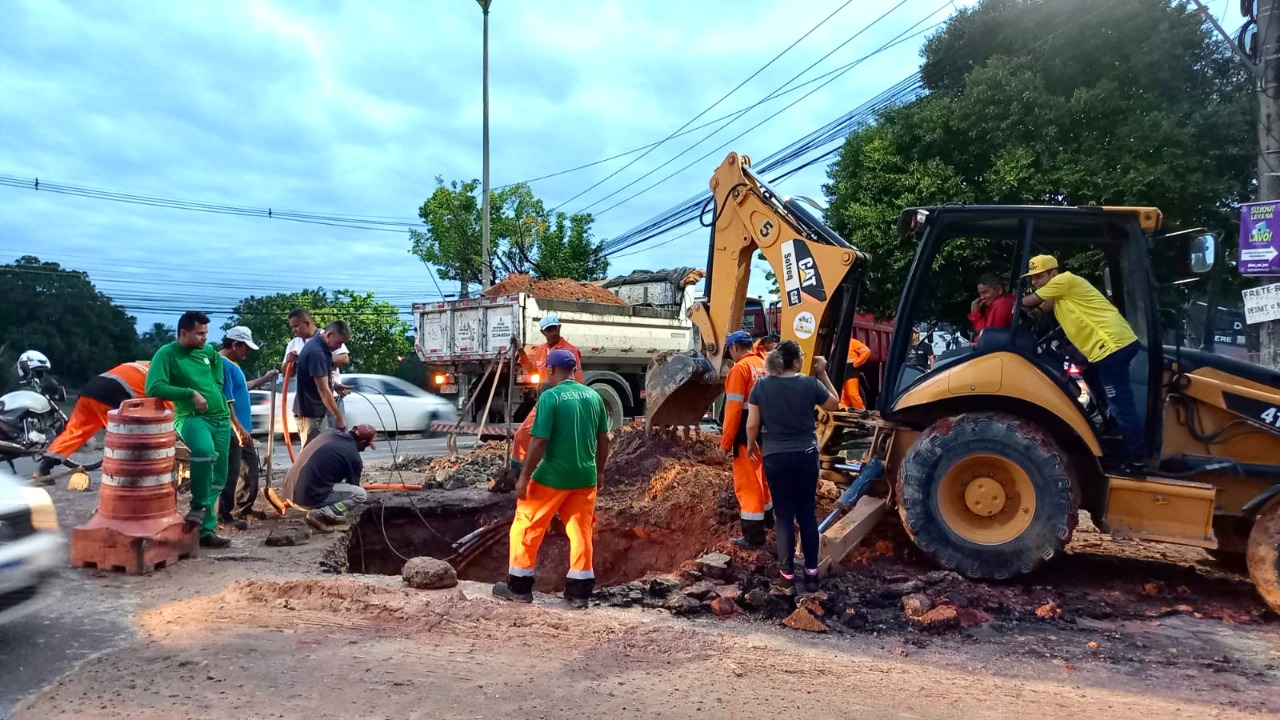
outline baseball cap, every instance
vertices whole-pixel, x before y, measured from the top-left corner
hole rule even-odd
[[[1028,272],[1022,275],[1022,277],[1027,277],[1038,274],[1045,271],[1058,268],[1058,263],[1055,257],[1048,255],[1039,255],[1034,257],[1029,261]]]
[[[540,330],[545,330],[550,327],[555,326],[560,326],[561,322],[556,314],[550,314],[543,317],[540,322]]]
[[[374,442],[376,435],[376,431],[372,425],[366,424],[361,424],[354,427],[351,432],[357,440],[366,442],[369,449],[376,449]]]
[[[572,370],[577,367],[577,361],[574,355],[570,351],[562,349],[557,349],[549,353],[547,359],[547,366],[552,367]]]
[[[729,334],[726,340],[726,346],[738,344],[752,344],[754,341],[750,334],[743,330],[738,330]]]
[[[245,326],[235,326],[226,331],[224,337],[229,340],[244,342],[251,350],[258,350],[259,346],[253,341],[251,330]]]

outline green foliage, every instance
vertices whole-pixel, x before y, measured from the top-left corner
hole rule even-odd
[[[1254,163],[1253,104],[1249,77],[1193,11],[1161,0],[988,0],[958,14],[925,45],[922,72],[928,95],[881,112],[875,123],[851,135],[829,171],[827,222],[874,260],[865,307],[883,317],[895,310],[916,244],[894,228],[904,207],[947,203],[1156,205],[1164,211],[1166,228],[1205,226],[1232,237],[1233,206],[1249,196]],[[977,274],[989,268],[992,259],[973,256],[972,248],[957,248],[940,261],[955,272],[936,273],[930,287],[950,309],[967,308]]]
[[[582,280],[603,279],[608,271],[608,260],[603,256],[602,243],[592,239],[590,214],[551,213],[525,183],[490,192],[491,271],[495,279],[514,273],[531,274],[539,278],[567,277]],[[481,284],[483,267],[482,250],[482,206],[478,181],[444,183],[438,176],[436,189],[420,208],[418,214],[426,226],[425,231],[412,230],[410,252],[427,264],[438,267],[442,278],[462,282],[464,297],[469,286]]]
[[[160,347],[177,339],[175,327],[157,321],[147,330],[142,333],[139,338],[139,358],[151,358]]]
[[[122,362],[140,359],[135,320],[107,296],[97,290],[86,273],[62,268],[58,263],[41,261],[35,256],[23,256],[11,264],[0,265],[0,347],[4,348],[4,358],[13,357],[28,349],[38,350],[49,357],[56,376],[71,387],[77,387],[90,378]],[[12,361],[0,366],[0,373],[13,374]]]
[[[222,326],[224,331],[236,325],[245,325],[251,329],[255,340],[261,349],[250,354],[243,366],[247,376],[252,378],[280,365],[286,347],[293,335],[288,323],[288,313],[297,307],[308,308],[320,329],[334,320],[343,320],[349,323],[352,335],[346,344],[351,353],[351,364],[343,371],[389,374],[395,371],[404,356],[411,354],[410,324],[402,319],[395,305],[376,299],[374,293],[359,293],[346,289],[327,292],[322,288],[297,292],[248,297],[238,302],[231,318]],[[210,341],[220,345],[221,338],[211,333]]]

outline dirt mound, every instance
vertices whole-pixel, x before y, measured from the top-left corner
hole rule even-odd
[[[548,299],[618,305],[628,304],[611,292],[597,285],[579,282],[568,278],[558,278],[546,280],[536,280],[525,274],[512,274],[481,293],[490,297],[520,293],[525,293],[541,299]]]
[[[720,447],[720,436],[715,434],[678,432],[674,430],[648,432],[638,425],[628,425],[618,431],[612,441],[609,460],[606,467],[606,482],[610,485],[632,485],[651,481],[659,470],[674,463],[687,467],[701,465],[721,467],[729,472],[731,459]]]
[[[398,473],[416,476],[405,480],[410,484],[417,484],[419,480],[425,489],[456,489],[486,484],[498,469],[504,466],[507,456],[506,442],[494,441],[483,444],[468,452],[453,456],[426,457],[420,456],[406,456],[381,469],[397,480]]]

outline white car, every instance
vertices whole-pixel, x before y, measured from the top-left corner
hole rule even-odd
[[[58,528],[57,516],[50,496],[44,489],[25,486],[22,480],[6,472],[0,472],[0,623],[9,621],[37,608],[44,599],[45,588],[59,566],[66,564],[64,542]]]
[[[341,375],[341,382],[354,388],[343,400],[343,413],[348,427],[368,423],[381,433],[424,433],[435,422],[455,422],[458,415],[453,403],[394,376],[353,373]],[[257,390],[252,392],[253,434],[265,434],[270,414],[270,395],[268,391]],[[291,413],[297,382],[290,380],[288,421],[290,433],[295,435],[296,429]],[[282,434],[284,426],[281,409],[276,407],[275,433]],[[280,401],[279,389],[276,398]]]

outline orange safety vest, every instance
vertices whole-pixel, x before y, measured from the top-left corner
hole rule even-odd
[[[543,343],[536,348],[531,361],[526,354],[521,354],[521,364],[529,373],[538,372],[542,374],[541,381],[545,382],[547,378],[546,368],[548,355],[553,350],[561,349],[567,350],[573,354],[577,362],[577,366],[574,372],[574,380],[580,383],[584,383],[584,378],[582,370],[582,359],[580,351],[565,339],[561,338],[554,347],[549,347],[548,343]]]
[[[724,420],[722,428],[721,447],[727,451],[732,451],[736,445],[745,445],[746,438],[744,405],[749,399],[751,391],[757,379],[765,375],[764,358],[756,354],[749,354],[734,364],[726,377],[725,384]]]
[[[150,365],[149,361],[125,362],[100,375],[117,381],[129,390],[133,398],[146,397],[145,385],[147,373]]]
[[[536,412],[536,406],[530,412],[514,434],[512,459],[522,461],[526,458],[532,438],[531,432],[535,420]]]

